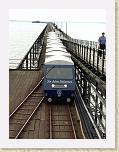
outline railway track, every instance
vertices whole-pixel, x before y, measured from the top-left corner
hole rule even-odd
[[[49,138],[52,139],[74,139],[85,138],[85,137],[82,130],[81,131],[80,121],[77,115],[76,110],[74,106],[74,104],[70,104],[67,103],[63,104],[50,104],[49,115],[50,116],[49,121],[49,127],[50,125],[49,134],[50,132]]]
[[[80,139],[85,138],[82,127],[79,115],[75,105],[75,103],[57,103],[59,102],[51,103],[47,103],[47,102],[44,97],[41,84],[42,84],[43,78],[39,83],[32,91],[23,101],[10,115],[9,118],[9,138],[12,139],[63,139]]]
[[[23,131],[25,127],[26,127],[33,116],[42,103],[44,99],[43,92],[41,90],[41,84],[43,80],[43,78],[38,84],[32,91],[23,101],[10,115],[9,118],[9,138],[14,139],[20,138],[19,137],[20,135]]]

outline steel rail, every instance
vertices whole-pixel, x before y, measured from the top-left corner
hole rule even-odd
[[[15,137],[15,139],[17,139],[27,124],[36,111],[38,109],[45,97],[43,97],[35,108],[34,110],[24,124],[18,133]]]
[[[74,103],[77,115],[78,119],[80,122],[81,132],[84,140],[85,139],[86,139],[83,129],[82,123],[81,122],[80,115],[77,108],[75,101],[74,99]]]
[[[54,138],[53,137],[52,132],[52,108],[50,103],[50,139]]]
[[[74,139],[77,139],[76,133],[73,121],[71,111],[69,106],[68,104],[68,109],[70,117],[72,127],[74,135]]]

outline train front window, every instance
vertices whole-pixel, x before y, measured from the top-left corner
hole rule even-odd
[[[53,68],[47,68],[47,72],[48,72],[46,76],[46,78],[51,79],[73,79],[73,69],[71,68],[59,68],[55,67]]]

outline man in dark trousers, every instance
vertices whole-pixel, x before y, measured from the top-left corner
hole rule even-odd
[[[105,33],[103,31],[102,36],[100,36],[98,40],[99,45],[99,49],[98,52],[101,59],[102,56],[102,50],[103,52],[106,48],[106,40]]]

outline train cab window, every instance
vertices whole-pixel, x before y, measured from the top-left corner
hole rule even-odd
[[[48,75],[47,73],[46,78],[51,79],[73,79],[73,69],[71,68],[58,68],[60,67],[56,68],[56,67],[50,70],[50,68],[47,68]]]

